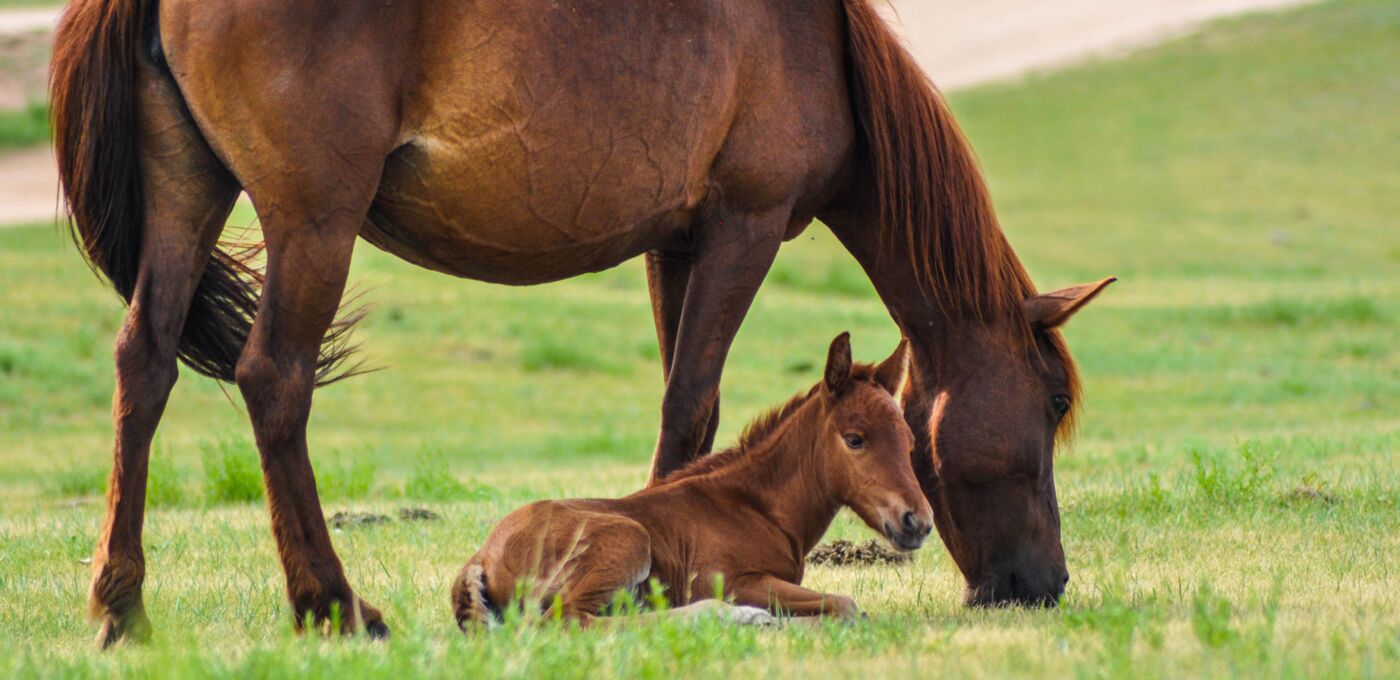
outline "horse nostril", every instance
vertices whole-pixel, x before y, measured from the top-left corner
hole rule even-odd
[[[922,528],[918,519],[915,513],[911,511],[906,511],[902,517],[902,525],[906,533],[916,533]]]
[[[1067,572],[1061,575],[1061,581],[1060,585],[1062,590],[1067,587],[1067,585],[1070,580],[1070,576]]]

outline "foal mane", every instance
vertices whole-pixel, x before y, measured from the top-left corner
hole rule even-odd
[[[1058,330],[1045,331],[1043,347],[1025,316],[1024,302],[1038,294],[1032,280],[1004,235],[974,151],[947,102],[868,0],[844,0],[848,30],[851,100],[858,123],[861,162],[872,179],[884,253],[892,250],[891,238],[909,256],[921,289],[948,317],[969,321],[1006,320],[1019,332],[1031,358],[1046,352],[1064,363],[1073,404],[1079,404],[1079,382],[1075,365]],[[1073,430],[1073,412],[1061,422],[1061,437]]]
[[[806,391],[795,395],[786,402],[759,415],[745,427],[734,446],[700,457],[686,466],[664,477],[662,483],[668,483],[684,479],[703,476],[732,466],[744,460],[777,437],[783,425],[814,397],[818,394],[821,384],[819,383]],[[875,369],[875,365],[855,363],[852,367],[851,381],[872,382]]]

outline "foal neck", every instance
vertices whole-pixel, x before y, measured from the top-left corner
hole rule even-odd
[[[707,477],[707,481],[729,491],[798,542],[804,556],[822,537],[842,505],[840,492],[833,487],[834,478],[829,472],[820,447],[820,440],[826,434],[823,425],[824,406],[819,398],[812,397],[790,414],[774,433],[727,467]]]

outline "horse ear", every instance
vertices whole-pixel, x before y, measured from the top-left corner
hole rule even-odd
[[[835,395],[841,393],[847,385],[850,379],[852,371],[852,358],[849,332],[844,332],[835,338],[830,347],[824,377],[824,387],[830,394]]]
[[[1026,316],[1032,325],[1039,329],[1046,330],[1059,327],[1098,295],[1109,285],[1116,281],[1117,277],[1110,277],[1095,283],[1073,286],[1031,298],[1024,303]]]
[[[897,398],[902,394],[909,370],[909,344],[906,338],[902,340],[892,355],[877,366],[874,375],[875,382],[885,389],[893,396]]]

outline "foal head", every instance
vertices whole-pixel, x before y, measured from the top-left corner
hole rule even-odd
[[[897,400],[908,373],[908,345],[902,342],[891,357],[876,366],[852,364],[849,334],[844,332],[832,342],[822,383],[816,389],[823,410],[814,450],[830,489],[870,527],[888,538],[901,551],[920,548],[933,526],[933,513],[920,487],[910,459],[915,441]]]

